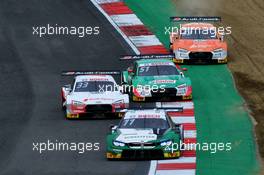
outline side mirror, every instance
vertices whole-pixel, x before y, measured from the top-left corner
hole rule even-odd
[[[69,91],[69,93],[72,89],[70,84],[62,86],[65,88],[65,91]]]
[[[178,124],[173,124],[173,129],[176,133],[180,134],[180,128],[179,130],[180,125]]]
[[[183,125],[181,124],[177,124],[179,123],[175,124],[174,123],[173,127],[175,130],[175,131],[179,133],[179,134],[183,132]]]
[[[183,78],[184,76],[183,72],[180,72],[180,74]]]
[[[174,32],[173,32],[170,39],[171,41],[172,44],[175,40],[179,39],[179,34]]]
[[[112,124],[111,123],[109,127],[110,133],[111,133],[115,132],[117,128],[117,126]]]
[[[180,128],[181,125],[177,123],[175,123],[174,126],[176,128]]]
[[[128,73],[133,73],[133,69],[130,67],[127,69]]]
[[[134,72],[132,68],[128,68],[128,73],[131,75],[129,76],[134,76]]]

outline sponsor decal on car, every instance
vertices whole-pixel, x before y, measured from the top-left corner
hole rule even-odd
[[[153,83],[156,84],[163,84],[172,83],[176,83],[176,80],[153,80]]]

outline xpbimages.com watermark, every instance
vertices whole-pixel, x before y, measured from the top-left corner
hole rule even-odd
[[[216,154],[214,153],[225,151],[231,151],[232,149],[232,143],[229,142],[225,143],[221,142],[217,142],[205,143],[207,142],[199,143],[183,143],[181,140],[180,143],[168,143],[165,148],[166,151],[169,151],[174,152],[178,150],[184,151],[185,150],[191,150],[202,151],[209,152],[212,154]]]
[[[34,36],[43,37],[52,35],[65,36],[65,35],[76,36],[80,38],[81,38],[92,35],[99,35],[100,33],[100,27],[98,26],[77,26],[79,27],[73,26],[60,26],[57,24],[53,25],[49,24],[41,26],[33,26],[32,29],[32,33]]]
[[[151,92],[155,92],[164,93],[166,90],[166,86],[164,85],[158,85],[160,86],[153,84],[155,85],[139,85],[135,86],[131,85],[124,84],[126,85],[120,85],[122,86],[115,84],[117,85],[105,85],[103,84],[98,86],[99,92],[102,93],[110,91],[119,91],[123,93],[127,93],[136,92],[140,93],[144,92],[146,94],[151,94]],[[175,88],[176,90],[176,87]]]
[[[82,154],[88,151],[99,151],[100,149],[100,143],[92,142],[70,142],[54,140],[54,141],[48,139],[47,141],[43,142],[33,142],[32,145],[32,150],[41,154],[45,152],[58,151],[69,151],[76,152],[80,154]]]
[[[165,32],[163,33],[166,35],[178,35],[183,37],[183,39],[186,39],[197,36],[206,37],[208,37],[204,39],[207,39],[212,38],[212,39],[217,37],[217,35],[223,36],[226,35],[231,35],[232,33],[232,27],[228,26],[228,27],[219,26],[221,27],[207,26],[196,26],[198,27],[193,26],[189,26],[187,27],[180,24],[179,27],[169,26],[170,27],[165,26],[164,29]]]

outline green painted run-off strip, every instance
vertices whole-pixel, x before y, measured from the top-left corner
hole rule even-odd
[[[243,107],[243,100],[236,90],[234,84],[231,74],[226,65],[209,65],[207,66],[183,66],[188,68],[188,74],[192,79],[194,94],[195,111],[198,135],[198,142],[232,142],[232,150],[228,152],[220,152],[213,154],[207,152],[197,151],[197,175],[242,175],[257,174],[259,167],[259,163],[256,154],[256,149],[254,140],[252,123],[248,114]],[[151,31],[155,33],[162,43],[168,48],[169,36],[164,34],[165,32],[165,26],[170,26],[169,17],[177,15],[175,4],[170,0],[124,0],[127,4]]]

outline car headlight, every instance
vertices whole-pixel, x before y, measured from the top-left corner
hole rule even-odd
[[[220,54],[223,50],[221,47],[220,49],[216,49],[212,52],[219,53],[220,51]]]
[[[167,141],[163,141],[159,144],[162,146],[169,146],[173,143],[172,142],[171,140],[165,140]]]
[[[188,50],[180,48],[179,47],[178,52],[184,53],[188,53]]]
[[[125,108],[126,106],[125,101],[124,103],[124,99],[120,99],[122,100],[118,100],[113,103],[114,107],[117,108]]]
[[[180,49],[176,50],[175,54],[176,58],[189,58],[189,54],[188,56],[189,51],[185,49],[179,48]]]
[[[124,100],[122,99],[120,100],[118,100],[113,103],[114,104],[123,104],[124,102]]]
[[[186,88],[187,88],[186,84],[181,84],[183,85],[180,85],[176,87],[177,91],[177,94],[180,95],[184,95],[186,92]]]
[[[219,49],[215,49],[213,52],[213,58],[225,58],[227,55],[227,53],[224,49],[220,48]]]
[[[140,96],[143,97],[150,97],[151,95],[151,88],[146,86],[146,87],[142,85],[143,86],[139,85],[138,84],[138,88],[136,89]]]
[[[142,92],[141,90],[141,95],[144,96],[149,96],[150,94],[150,88],[143,88]]]
[[[178,86],[177,85],[177,89],[185,89],[186,88],[186,84],[182,84]]]
[[[74,101],[73,99],[72,104],[76,106],[81,106],[85,105],[85,104],[79,101]]]
[[[119,147],[124,147],[125,145],[125,143],[118,141],[113,141],[113,145]]]

